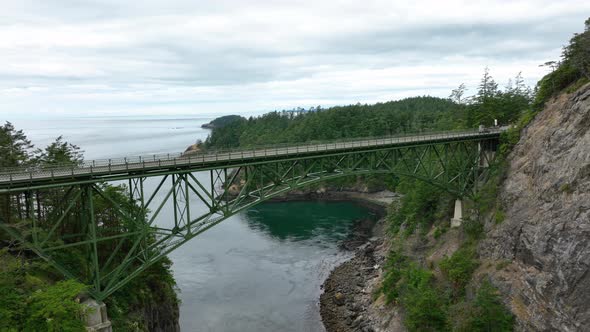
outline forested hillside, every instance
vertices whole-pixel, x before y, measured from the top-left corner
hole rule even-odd
[[[235,121],[237,121],[241,119],[241,117],[237,115],[229,115],[225,116],[219,117],[206,124],[204,124],[200,127],[205,128],[209,128],[209,129],[222,127]]]
[[[230,118],[222,117],[224,126],[213,126],[212,132],[204,144],[206,148],[244,147],[277,143],[293,143],[317,140],[329,140],[345,138],[383,136],[418,132],[474,128],[481,124],[488,126],[496,119],[503,125],[513,122],[528,106],[532,97],[532,91],[525,86],[519,74],[504,90],[499,89],[497,84],[486,69],[476,96],[464,97],[465,89],[464,85],[453,91],[448,99],[424,96],[370,105],[360,104],[333,107],[325,109],[319,107],[314,111],[296,115],[292,113],[274,111],[258,117],[243,118],[236,116]]]

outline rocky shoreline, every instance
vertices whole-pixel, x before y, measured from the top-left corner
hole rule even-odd
[[[357,332],[406,331],[396,309],[386,305],[381,298],[375,299],[375,294],[379,291],[383,270],[383,266],[389,246],[384,237],[384,219],[380,219],[373,229],[373,236],[364,244],[356,249],[354,257],[335,268],[330,274],[322,286],[324,291],[320,297],[320,312],[324,326],[327,332]]]
[[[351,259],[334,268],[322,285],[323,291],[320,297],[320,312],[324,326],[327,332],[365,332],[390,330],[405,331],[397,312],[390,307],[386,307],[381,299],[374,300],[374,294],[379,290],[386,255],[389,249],[389,244],[385,238],[385,214],[387,205],[398,197],[395,193],[387,192],[368,193],[348,192],[333,192],[329,191],[322,193],[307,193],[300,195],[290,195],[277,200],[286,201],[309,199],[336,200],[351,200],[361,204],[377,214],[380,219],[376,222],[368,218],[357,221],[350,237],[342,243],[341,248],[345,250],[354,250],[355,254]]]
[[[295,190],[269,200],[269,202],[314,201],[352,201],[370,210],[375,217],[371,218],[363,218],[356,221],[353,230],[350,235],[340,246],[341,250],[355,251],[355,255],[349,260],[341,264],[332,270],[322,286],[323,292],[320,296],[319,303],[321,319],[327,332],[370,331],[406,331],[396,309],[385,305],[382,299],[373,300],[373,296],[379,289],[383,271],[382,267],[389,249],[389,244],[385,236],[385,218],[388,206],[394,201],[399,199],[400,195],[387,190],[375,191],[369,191],[368,188],[357,185],[350,188],[334,188],[322,187],[310,190]],[[234,192],[238,192],[239,188],[235,187]]]

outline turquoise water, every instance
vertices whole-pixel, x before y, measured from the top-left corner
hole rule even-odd
[[[342,202],[287,202],[260,205],[232,217],[184,245],[171,254],[174,274],[180,290],[181,308],[180,322],[182,331],[323,331],[318,304],[321,285],[333,267],[349,257],[350,253],[339,250],[338,245],[349,233],[353,220],[368,216],[369,211],[352,203]],[[44,120],[10,119],[18,129],[23,129],[36,146],[42,148],[61,134],[68,141],[81,147],[87,159],[92,159],[182,151],[198,139],[205,139],[208,131],[200,128],[201,124],[208,122],[214,117],[137,116],[131,117],[57,118]],[[156,223],[163,225],[170,223],[171,207],[166,205]],[[146,192],[156,185],[158,179],[150,179],[146,184]],[[197,201],[190,201],[196,212],[204,210],[205,206],[199,206]],[[197,178],[208,183],[208,174],[196,173]]]

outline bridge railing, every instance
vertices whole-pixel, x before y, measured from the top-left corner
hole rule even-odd
[[[282,149],[294,149],[290,153],[303,153],[320,151],[317,147],[326,147],[320,150],[328,150],[328,145],[334,145],[336,150],[342,143],[346,148],[364,145],[380,145],[376,142],[390,141],[382,145],[392,144],[412,137],[416,141],[431,139],[447,139],[473,135],[479,135],[489,133],[498,133],[503,129],[493,129],[482,132],[475,129],[471,130],[410,133],[377,137],[347,138],[325,141],[310,141],[300,144],[287,143],[248,147],[250,148],[233,148],[206,150],[202,152],[172,153],[105,159],[98,159],[86,161],[76,164],[70,164],[32,165],[13,168],[0,168],[0,182],[10,182],[14,179],[32,178],[36,174],[44,173],[49,177],[67,175],[76,175],[81,169],[88,173],[93,174],[95,170],[104,172],[105,168],[109,170],[116,167],[126,166],[123,169],[133,166],[148,166],[153,167],[155,163],[173,167],[177,161],[184,163],[193,159],[196,165],[200,160],[205,161],[216,160],[215,156],[229,155],[232,160],[249,155],[257,157],[266,155],[270,152]],[[137,167],[132,168],[137,171]]]

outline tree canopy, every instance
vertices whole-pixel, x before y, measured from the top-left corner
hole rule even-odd
[[[480,125],[491,126],[496,118],[501,126],[514,122],[530,105],[533,95],[532,90],[525,85],[520,73],[508,83],[505,89],[500,89],[487,68],[486,68],[475,96],[465,97],[465,85],[461,84],[447,99],[427,96],[409,98],[370,105],[358,103],[346,106],[338,106],[325,109],[318,107],[311,111],[295,115],[291,112],[270,112],[260,116],[246,119],[235,115],[231,121],[223,121],[223,126],[213,126],[212,131],[205,143],[205,148],[249,147],[253,146],[282,143],[295,143],[322,140],[383,136],[432,131],[472,128],[476,128]],[[229,118],[224,116],[211,122],[215,124],[217,120]]]

